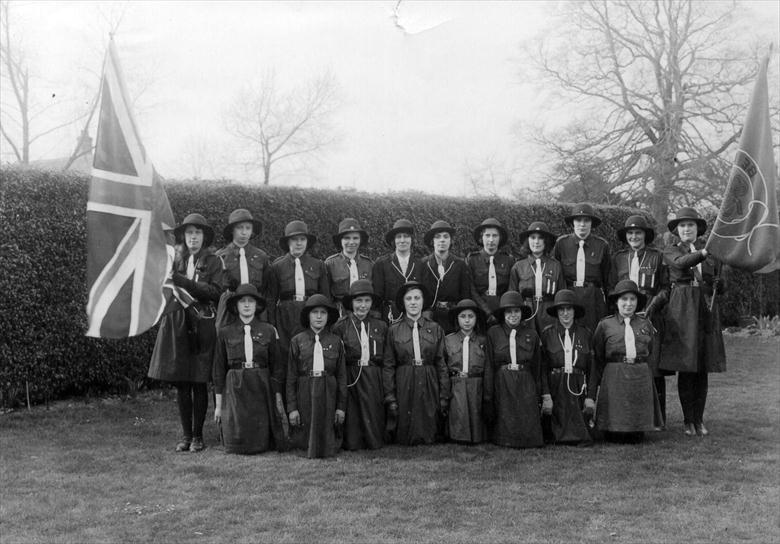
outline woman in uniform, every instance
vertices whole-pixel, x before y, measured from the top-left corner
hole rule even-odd
[[[689,436],[706,436],[709,432],[703,421],[708,389],[708,373],[726,371],[726,361],[720,321],[719,305],[715,295],[723,291],[723,284],[720,275],[720,263],[713,258],[704,247],[704,242],[699,239],[706,231],[706,223],[693,208],[681,208],[674,219],[668,222],[668,230],[679,237],[680,242],[665,247],[664,260],[669,270],[671,289],[665,316],[665,334],[661,356],[660,369],[678,372],[678,391],[684,418],[684,433]]]
[[[547,312],[557,291],[566,288],[562,267],[559,261],[550,255],[555,243],[555,237],[550,231],[546,223],[538,221],[530,224],[527,230],[519,234],[519,240],[527,252],[527,257],[516,262],[511,270],[509,289],[520,292],[523,296],[524,302],[533,308],[534,323],[539,334],[546,327],[557,322]]]
[[[531,309],[524,304],[521,294],[515,291],[508,291],[501,297],[499,307],[494,314],[499,323],[490,328],[487,335],[489,359],[492,365],[493,399],[496,417],[493,432],[494,444],[516,448],[539,447],[544,445],[540,415],[539,402],[542,394],[541,373],[541,352],[539,338],[532,323],[526,320],[531,316]]]
[[[500,296],[509,289],[510,273],[516,259],[507,249],[509,238],[508,232],[496,218],[488,218],[473,230],[474,241],[483,249],[468,253],[466,260],[472,282],[471,298],[480,306],[490,325],[494,324],[492,314],[498,307]]]
[[[406,219],[399,219],[385,235],[385,241],[394,251],[377,259],[373,269],[373,284],[375,291],[381,302],[380,314],[387,323],[392,323],[400,319],[403,314],[403,308],[395,307],[395,295],[403,284],[412,281],[418,281],[422,268],[420,261],[413,254],[414,225]]]
[[[307,328],[291,339],[286,384],[287,402],[292,447],[304,450],[309,458],[333,457],[341,446],[340,434],[343,428],[347,398],[347,388],[344,349],[341,339],[330,331],[330,327],[338,318],[338,311],[325,295],[315,294],[307,300],[300,315],[301,325]]]
[[[148,373],[149,378],[175,383],[177,391],[177,400],[183,435],[174,448],[179,452],[189,451],[198,452],[204,449],[203,430],[208,404],[207,384],[211,376],[215,336],[214,321],[214,308],[220,297],[221,266],[211,247],[215,233],[201,214],[189,214],[182,223],[174,229],[177,246],[172,278],[175,288],[184,290],[195,299],[195,304],[186,309],[177,302],[181,295],[178,291],[174,309],[162,317]]]
[[[347,296],[351,284],[359,280],[372,280],[373,262],[367,257],[359,253],[359,249],[367,247],[369,238],[368,233],[362,229],[358,221],[352,218],[346,218],[338,224],[338,233],[333,236],[333,241],[339,253],[329,256],[325,261],[325,266],[328,273],[331,295],[337,306],[341,315],[350,308],[342,305],[342,298]]]
[[[285,442],[282,429],[282,419],[286,418],[282,399],[285,371],[285,362],[281,360],[277,334],[273,326],[257,319],[267,305],[253,284],[241,284],[227,302],[227,310],[239,318],[220,328],[214,358],[214,385],[216,394],[214,419],[221,427],[223,443],[226,453],[249,454],[261,453],[273,448],[282,449]]]
[[[618,283],[609,295],[609,303],[617,305],[617,313],[600,320],[593,336],[594,357],[588,382],[587,397],[584,411],[587,417],[592,416],[595,407],[596,429],[605,432],[605,439],[634,442],[640,441],[647,431],[661,430],[662,420],[652,374],[648,361],[653,345],[654,330],[649,320],[636,314],[645,306],[646,297],[632,280],[623,280]],[[598,397],[598,406],[594,404]]]
[[[464,443],[479,443],[485,440],[487,436],[484,419],[490,419],[492,404],[487,410],[483,410],[483,403],[491,403],[490,395],[484,396],[484,390],[492,391],[492,373],[485,374],[487,360],[484,313],[477,303],[469,299],[464,299],[449,311],[451,318],[459,330],[445,337],[445,357],[450,377],[452,394],[449,405],[448,428],[448,435],[451,440]]]
[[[543,356],[542,384],[544,393],[550,395],[551,409],[550,428],[553,442],[560,444],[592,444],[592,439],[589,429],[590,420],[586,421],[583,412],[586,395],[587,375],[592,359],[591,332],[585,327],[576,322],[584,316],[584,308],[578,304],[572,291],[564,289],[557,292],[553,302],[546,309],[547,314],[557,319],[555,323],[546,327],[541,336]]]
[[[344,449],[351,450],[380,448],[383,444],[385,426],[384,399],[382,381],[382,365],[387,326],[384,321],[370,316],[369,312],[378,301],[370,281],[364,279],[355,282],[349,287],[349,292],[342,300],[345,308],[351,311],[343,315],[333,327],[333,333],[340,337],[344,345],[348,390],[343,442]]]
[[[447,222],[439,220],[433,223],[424,236],[425,245],[433,249],[432,253],[423,259],[420,281],[431,294],[430,307],[431,319],[437,323],[445,333],[454,332],[454,328],[449,319],[449,309],[455,306],[457,302],[470,296],[471,284],[469,269],[464,260],[450,253],[452,240],[455,230]]]
[[[396,298],[396,306],[405,309],[403,318],[389,327],[384,355],[383,378],[388,432],[396,434],[396,442],[403,445],[431,444],[435,441],[440,417],[446,416],[450,394],[450,380],[444,357],[444,333],[437,323],[422,316],[422,310],[429,304],[430,297],[426,287],[421,282],[408,282],[399,289]]]

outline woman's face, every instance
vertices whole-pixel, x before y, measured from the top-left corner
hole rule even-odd
[[[253,223],[248,221],[238,223],[233,226],[233,243],[238,246],[241,247],[245,246],[251,238],[253,230]]]
[[[683,220],[678,223],[677,228],[678,236],[682,242],[691,243],[695,241],[697,237],[697,226],[695,221],[691,220]]]
[[[401,232],[396,234],[394,239],[395,243],[396,250],[402,253],[410,252],[412,242],[412,238],[410,234],[405,232]]]
[[[637,303],[637,296],[633,293],[625,293],[618,298],[617,302],[617,306],[619,313],[622,317],[632,317],[636,311]]]
[[[573,306],[569,305],[562,305],[557,308],[557,313],[559,321],[565,328],[570,328],[573,323],[575,311]]]
[[[528,243],[530,251],[532,252],[534,256],[540,256],[544,253],[545,249],[545,238],[543,235],[536,233],[532,233],[528,238]]]
[[[186,246],[191,254],[197,254],[201,249],[203,244],[204,238],[203,230],[193,225],[187,225],[184,232],[184,238]]]
[[[328,319],[328,312],[326,308],[320,306],[312,309],[309,314],[309,320],[311,329],[316,333],[320,332],[326,326]]]
[[[288,238],[288,245],[290,253],[294,257],[301,257],[305,252],[307,248],[308,238],[304,235],[295,235]]]
[[[460,312],[457,317],[458,319],[459,328],[465,333],[468,334],[474,329],[476,322],[476,314],[472,309],[467,309]]]
[[[363,295],[352,298],[352,309],[354,314],[358,319],[363,320],[368,314],[371,308],[373,300],[371,296],[367,295]]]
[[[248,319],[252,318],[255,314],[256,308],[257,303],[254,297],[248,296],[242,296],[237,302],[237,307],[238,313],[240,317]]]
[[[626,230],[626,239],[629,245],[633,250],[637,251],[642,249],[645,245],[645,237],[646,235],[644,229],[632,229],[634,228]]]
[[[505,311],[504,316],[505,323],[511,327],[515,327],[521,323],[523,313],[521,307],[512,307],[514,308],[509,308]]]
[[[451,243],[451,238],[449,232],[439,232],[434,235],[433,239],[433,243],[434,251],[441,254],[447,253],[449,251]]]
[[[488,227],[483,229],[481,237],[483,247],[488,255],[494,255],[498,249],[500,241],[500,234],[497,228]]]
[[[591,232],[592,224],[592,219],[589,217],[582,216],[573,218],[573,229],[574,233],[578,238],[583,239],[587,238]]]
[[[347,255],[355,255],[357,252],[361,241],[361,237],[359,233],[346,233],[341,238],[341,243],[343,252]]]
[[[411,318],[415,319],[421,314],[423,303],[423,292],[419,289],[411,289],[405,293],[403,298],[405,313]]]

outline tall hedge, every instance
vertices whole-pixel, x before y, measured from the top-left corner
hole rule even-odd
[[[33,401],[92,390],[99,391],[124,390],[143,382],[156,333],[154,329],[137,337],[121,340],[94,339],[83,336],[86,329],[86,237],[85,214],[89,179],[81,175],[4,168],[0,170],[0,294],[0,358],[0,392],[3,404],[13,403],[29,393]],[[545,220],[556,234],[567,231],[562,218],[570,212],[570,205],[523,205],[496,199],[447,198],[417,193],[381,195],[343,191],[248,186],[216,181],[208,182],[167,182],[166,189],[177,221],[192,212],[201,212],[220,234],[232,209],[245,206],[265,225],[256,243],[273,257],[282,254],[278,242],[286,223],[294,219],[304,219],[319,240],[311,252],[322,259],[337,251],[331,239],[341,219],[355,216],[370,235],[368,256],[375,258],[388,251],[383,235],[397,218],[407,218],[417,226],[416,251],[423,255],[422,237],[429,224],[438,219],[447,219],[456,229],[454,252],[462,254],[477,248],[471,232],[485,217],[497,217],[515,236],[534,220]],[[731,271],[728,276],[732,287],[723,299],[727,321],[734,322],[741,314],[779,314],[779,275],[757,276]],[[635,210],[615,207],[596,207],[604,223],[595,231],[617,249],[616,231]],[[224,244],[219,234],[215,244]]]

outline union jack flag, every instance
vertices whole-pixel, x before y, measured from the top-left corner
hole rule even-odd
[[[88,321],[87,336],[114,338],[122,338],[141,334],[157,322],[166,306],[166,295],[163,291],[164,282],[169,275],[174,255],[172,233],[174,218],[160,177],[156,172],[142,144],[133,118],[113,39],[108,45],[101,86],[101,103],[87,212],[87,276],[89,295],[87,307]]]

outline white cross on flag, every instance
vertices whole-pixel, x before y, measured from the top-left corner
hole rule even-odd
[[[87,211],[87,276],[89,295],[87,307],[88,321],[87,336],[121,338],[141,334],[157,322],[166,304],[163,286],[173,261],[172,231],[174,219],[164,188],[140,140],[122,77],[115,47],[112,38],[107,51],[101,86],[101,104]]]

